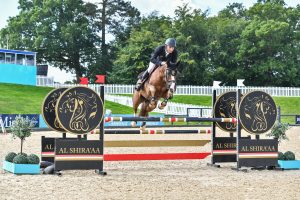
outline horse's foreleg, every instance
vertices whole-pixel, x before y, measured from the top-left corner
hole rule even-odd
[[[175,92],[176,86],[176,82],[174,76],[171,76],[171,80],[169,84],[168,97],[168,99],[172,99],[173,97],[173,93]]]
[[[145,130],[146,128],[146,121],[143,121],[140,128],[141,130]],[[148,112],[146,112],[145,117],[146,117],[150,116],[148,114]]]
[[[167,98],[165,98],[164,101],[162,101],[160,105],[157,107],[160,109],[164,109],[167,104],[167,103],[169,99]]]

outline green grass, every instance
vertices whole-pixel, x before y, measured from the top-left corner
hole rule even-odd
[[[212,102],[212,98],[211,96],[207,96],[191,95],[174,95],[173,99],[169,101],[171,101],[177,103],[181,103],[197,105],[205,106],[209,106],[211,107]]]
[[[281,114],[295,114],[300,115],[300,98],[298,97],[273,97],[274,100],[276,104],[276,106],[280,106]],[[281,120],[282,122],[294,124],[295,122],[295,116],[291,116],[289,117],[281,117]]]
[[[131,107],[120,105],[120,104],[108,101],[105,101],[105,107],[106,109],[110,109],[111,110],[113,114],[133,114],[133,108]]]
[[[3,114],[37,114],[41,113],[41,106],[44,98],[47,94],[47,93],[53,89],[54,88],[46,87],[40,87],[11,84],[0,84],[0,89],[1,93],[0,98],[0,113]]]
[[[298,97],[273,97],[274,101],[275,101],[276,105],[281,107],[281,114],[299,114],[300,116],[300,98]],[[212,101],[212,97],[210,96],[189,95],[174,95],[174,97],[170,102],[182,103],[189,104],[207,106],[211,106]],[[294,124],[295,122],[295,116],[290,116],[292,117],[283,117],[281,118],[282,122]],[[121,94],[124,96],[133,96],[130,94]]]
[[[45,97],[53,88],[49,87],[41,87],[29,86],[13,84],[8,84],[0,83],[0,90],[1,94],[0,97],[0,114],[41,114],[41,106]],[[274,97],[276,105],[281,107],[281,114],[300,114],[300,97]],[[212,100],[211,96],[184,95],[183,95],[175,95],[171,102],[199,105],[207,106],[211,106],[211,102]],[[107,101],[105,101],[105,108],[112,110],[112,113],[117,114],[132,114],[133,112],[132,108],[130,107]],[[294,117],[282,117],[282,121],[284,122],[295,123],[295,117]],[[133,95],[123,95],[131,97]]]
[[[41,114],[41,106],[45,98],[49,91],[54,89],[51,87],[40,87],[24,85],[10,84],[5,84],[1,83],[0,86],[1,95],[0,96],[0,114]],[[105,108],[112,110],[113,113],[124,114],[129,114],[133,113],[133,109],[130,107],[107,101],[105,101]]]

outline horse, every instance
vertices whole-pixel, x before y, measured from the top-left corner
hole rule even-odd
[[[141,103],[140,111],[138,115],[140,117],[148,117],[148,113],[154,110],[157,106],[159,99],[164,98],[164,99],[158,107],[160,109],[164,109],[169,99],[172,99],[174,90],[170,89],[170,84],[175,83],[177,68],[180,62],[174,63],[167,62],[167,63],[161,66],[156,66],[154,72],[150,76],[145,82],[142,87],[139,91],[135,90],[132,98],[133,104],[134,116],[136,116],[138,107]],[[145,129],[146,122],[143,122],[141,128]],[[136,126],[136,122],[132,122],[131,124],[134,128]],[[173,89],[175,90],[175,86]]]

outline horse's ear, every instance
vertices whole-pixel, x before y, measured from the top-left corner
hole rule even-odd
[[[176,66],[179,66],[181,62],[180,59],[176,64]]]

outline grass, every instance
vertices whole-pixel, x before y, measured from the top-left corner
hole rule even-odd
[[[24,85],[12,84],[1,83],[0,86],[1,95],[0,96],[0,114],[41,114],[41,106],[46,96],[50,91],[55,88],[49,87],[40,87]],[[113,113],[124,114],[133,113],[133,109],[130,107],[107,101],[105,101],[105,108],[112,110]]]
[[[275,97],[273,98],[275,102],[277,107],[280,106],[281,114],[293,114],[300,115],[300,98],[298,97]],[[295,116],[291,116],[287,117],[282,116],[281,119],[282,122],[294,124],[295,122]]]
[[[298,97],[273,97],[273,98],[275,102],[276,106],[280,106],[281,110],[281,114],[296,114],[300,115],[300,98]],[[172,102],[189,104],[205,106],[210,106],[211,108],[212,100],[211,96],[188,95],[174,95],[174,99],[170,100]],[[289,117],[283,117],[281,118],[282,122],[294,124],[295,122],[295,116],[291,116]],[[122,96],[127,96],[131,97],[133,95],[129,94],[122,94]]]
[[[120,104],[108,101],[105,101],[105,107],[106,109],[110,109],[111,110],[113,114],[133,114],[133,108],[126,106],[120,105]]]
[[[174,98],[170,101],[177,103],[181,103],[197,105],[205,106],[209,106],[211,107],[212,102],[212,98],[211,96],[207,96],[191,95],[174,95]]]
[[[3,114],[40,114],[41,112],[41,106],[45,96],[46,96],[48,92],[52,90],[54,88],[46,87],[40,87],[24,85],[10,84],[0,84],[0,89],[1,93],[0,98],[0,113]]]
[[[49,87],[41,87],[29,86],[13,84],[7,84],[1,83],[0,86],[1,95],[0,96],[0,114],[41,114],[41,106],[45,97],[53,88]],[[281,107],[281,114],[300,114],[300,97],[274,97],[276,105]],[[173,102],[189,104],[208,106],[211,106],[211,102],[212,100],[211,96],[183,95],[175,95],[171,101]],[[130,107],[107,101],[105,101],[105,108],[111,110],[115,114],[132,114],[133,112],[132,108]],[[282,122],[295,123],[295,117],[294,116],[290,117],[282,117]],[[133,95],[123,95],[131,97]]]

